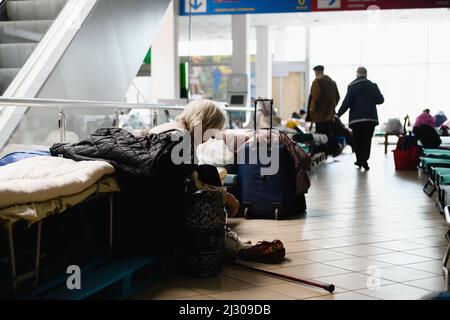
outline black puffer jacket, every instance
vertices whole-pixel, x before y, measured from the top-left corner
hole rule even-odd
[[[360,122],[372,122],[378,124],[378,118],[377,105],[384,103],[384,98],[376,84],[365,78],[358,78],[349,85],[347,94],[338,113],[338,117],[341,117],[350,108],[350,125]]]
[[[98,130],[87,139],[75,144],[55,144],[50,150],[53,156],[61,156],[78,161],[87,160],[103,160],[108,162],[116,168],[116,173],[121,191],[115,198],[115,231],[114,252],[121,256],[145,256],[157,254],[171,254],[181,239],[177,238],[180,232],[184,216],[184,201],[186,186],[186,181],[197,167],[195,163],[175,165],[171,158],[171,153],[185,135],[190,133],[175,130],[159,134],[152,134],[141,137],[137,137],[122,129],[112,128]],[[193,156],[193,148],[191,148],[191,159]]]
[[[187,138],[188,133],[186,131],[174,130],[158,134],[151,134],[141,137],[137,137],[125,130],[117,128],[104,128],[97,131],[85,140],[75,144],[56,144],[49,149],[53,156],[60,156],[78,161],[89,160],[102,160],[107,162],[114,166],[119,174],[125,174],[140,177],[151,177],[158,173],[158,168],[170,155],[174,147]],[[196,167],[184,166],[180,169],[187,169],[186,175],[191,174]]]

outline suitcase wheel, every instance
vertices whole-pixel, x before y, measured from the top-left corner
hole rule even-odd
[[[281,219],[280,210],[280,204],[275,204],[271,205],[273,206],[274,219],[276,220],[280,220]]]
[[[245,219],[250,219],[250,207],[251,207],[250,203],[245,203],[243,204],[244,210],[243,208],[244,212],[244,215]]]

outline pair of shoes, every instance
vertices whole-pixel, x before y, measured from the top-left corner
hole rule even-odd
[[[266,263],[279,263],[284,261],[286,251],[283,244],[280,240],[275,240],[271,242],[265,241],[259,242],[255,245],[249,248],[244,248],[239,251],[239,257],[244,260],[251,261]]]

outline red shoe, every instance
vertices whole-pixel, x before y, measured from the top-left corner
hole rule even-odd
[[[256,245],[247,249],[241,249],[239,252],[239,257],[244,260],[251,261],[261,262],[266,263],[279,263],[284,261],[285,255],[285,249],[283,243],[279,240],[275,240],[271,242],[265,241],[258,242]]]

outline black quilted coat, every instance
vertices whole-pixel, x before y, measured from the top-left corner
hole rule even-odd
[[[186,186],[186,181],[197,167],[194,163],[188,164],[175,165],[171,159],[171,153],[174,147],[180,142],[184,135],[189,133],[176,130],[158,134],[151,134],[141,137],[137,137],[125,130],[116,128],[105,128],[97,131],[85,140],[75,144],[56,144],[50,149],[52,156],[60,156],[78,161],[89,160],[105,160],[116,168],[116,173],[121,191],[115,198],[115,252],[120,255],[139,256],[154,254],[170,254],[177,244],[184,215],[184,201]],[[191,160],[195,156],[191,149]]]

